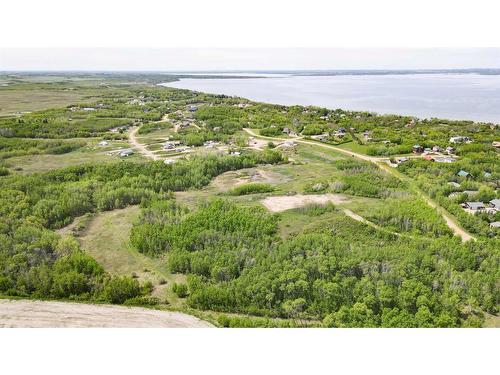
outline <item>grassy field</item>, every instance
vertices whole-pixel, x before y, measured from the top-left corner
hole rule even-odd
[[[174,306],[180,303],[179,299],[170,291],[170,283],[175,282],[181,282],[185,280],[183,275],[173,275],[168,272],[165,258],[150,258],[140,253],[132,247],[129,241],[130,231],[133,223],[139,215],[139,206],[130,206],[124,209],[95,214],[87,223],[83,223],[85,227],[78,238],[83,249],[95,258],[108,272],[118,275],[134,275],[141,281],[151,281],[155,288],[153,294],[163,300],[167,298],[168,302]]]
[[[58,155],[45,154],[39,155],[29,155],[14,157],[5,160],[4,163],[11,170],[26,174],[40,172],[44,172],[65,167],[89,163],[112,163],[121,162],[123,159],[115,155],[108,155],[107,152],[113,149],[121,148],[125,148],[129,145],[126,142],[116,141],[110,143],[109,147],[96,147],[91,144],[78,150],[64,154]],[[141,155],[137,154],[127,157],[127,161],[140,161],[145,160]]]

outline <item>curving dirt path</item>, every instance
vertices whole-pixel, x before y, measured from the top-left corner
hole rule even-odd
[[[128,134],[128,138],[129,142],[132,146],[134,148],[141,154],[144,156],[153,160],[161,160],[160,156],[156,155],[153,151],[148,150],[146,146],[138,142],[137,138],[136,137],[137,132],[139,129],[139,127],[132,127]]]
[[[137,307],[130,307],[111,305],[97,305],[65,302],[22,300],[0,300],[0,328],[88,328],[92,327],[109,328],[204,328],[213,326],[209,323],[189,315],[177,312],[155,310]]]
[[[416,187],[413,187],[415,190],[426,202],[430,206],[437,209],[445,221],[447,225],[453,232],[453,233],[461,238],[463,242],[477,239],[461,227],[449,213],[435,202],[422,191]],[[389,167],[380,163],[388,158],[373,157],[361,154],[330,145],[322,143],[310,141],[294,138],[293,141],[297,143],[306,144],[331,149],[343,154],[374,163],[380,168],[402,180],[401,176],[396,173]],[[250,129],[244,128],[243,130],[247,133],[257,138],[266,139],[274,141],[285,141],[286,139],[274,137],[260,136]]]

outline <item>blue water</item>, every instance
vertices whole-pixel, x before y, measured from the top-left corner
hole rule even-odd
[[[179,81],[162,84],[166,86],[193,90],[210,93],[240,96],[256,101],[287,105],[312,105],[334,109],[373,111],[382,114],[392,114],[411,115],[423,118],[434,117],[452,119],[460,119],[500,123],[500,75],[460,74],[410,74],[408,75],[396,75],[298,76],[273,76],[266,78],[233,78],[215,79],[186,78]]]

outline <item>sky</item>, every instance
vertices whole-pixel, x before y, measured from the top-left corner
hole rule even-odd
[[[43,71],[47,70],[58,71],[62,70],[105,71],[214,71],[237,70],[316,70],[339,69],[446,69],[469,68],[500,68],[500,48],[430,48],[426,49],[404,48],[0,48],[0,71]]]
[[[188,70],[370,69],[500,68],[500,33],[498,29],[499,0],[321,0],[169,0],[43,0],[2,1],[0,28],[0,70]]]

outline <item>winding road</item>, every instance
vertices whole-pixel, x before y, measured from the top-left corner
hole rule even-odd
[[[291,140],[298,143],[316,146],[330,149],[340,153],[373,163],[382,169],[401,180],[411,181],[408,177],[403,177],[396,172],[383,161],[388,158],[374,157],[368,156],[327,144],[317,142],[304,140],[300,138],[286,139],[275,137],[262,136],[255,133],[252,129],[244,128],[243,130],[250,135],[256,138],[264,139],[281,142],[288,140]],[[459,225],[450,213],[440,206],[426,194],[413,184],[409,184],[417,194],[422,197],[427,204],[438,211],[445,221],[447,225],[453,232],[453,233],[461,238],[463,242],[471,240],[476,240],[476,238],[474,237]]]

